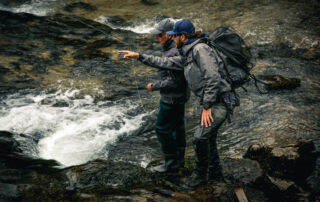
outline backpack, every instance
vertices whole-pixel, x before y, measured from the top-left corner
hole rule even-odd
[[[261,83],[265,85],[270,85],[270,83],[259,79],[249,72],[255,66],[255,61],[251,54],[250,49],[245,43],[243,39],[229,26],[223,26],[217,28],[211,33],[209,37],[206,41],[207,45],[214,49],[223,62],[223,67],[227,73],[228,82],[230,83],[233,90],[238,87],[242,87],[246,92],[246,90],[242,85],[248,81],[249,81],[251,77],[254,81],[259,93],[264,94],[258,87],[257,82]]]

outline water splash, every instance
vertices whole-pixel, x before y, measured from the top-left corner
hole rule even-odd
[[[107,145],[114,143],[119,136],[130,135],[142,125],[142,118],[146,115],[141,113],[138,106],[130,101],[125,100],[114,102],[107,101],[95,102],[91,96],[86,96],[80,99],[75,98],[79,91],[73,90],[74,91],[60,92],[52,94],[47,94],[43,93],[39,95],[29,94],[24,95],[20,94],[9,95],[3,102],[5,104],[0,107],[0,130],[5,130],[17,133],[22,133],[29,138],[29,143],[24,148],[32,149],[30,141],[38,140],[37,149],[37,153],[29,151],[32,155],[47,159],[54,159],[67,166],[81,164],[98,157],[107,157],[108,152],[103,150]]]
[[[16,13],[21,13],[21,12],[33,14],[39,16],[45,16],[49,14],[54,12],[58,5],[61,0],[33,0],[29,3],[25,3],[21,5],[17,6],[11,6],[13,7],[7,6],[0,6],[0,10],[4,10],[9,11]]]
[[[101,16],[94,20],[96,21],[103,24],[107,25],[114,29],[119,29],[128,30],[137,33],[141,34],[150,33],[150,32],[155,26],[158,22],[159,21],[155,19],[151,19],[140,22],[134,25],[126,26],[116,25],[110,22],[110,17],[102,16]],[[181,19],[168,18],[170,19],[174,22],[175,22]]]

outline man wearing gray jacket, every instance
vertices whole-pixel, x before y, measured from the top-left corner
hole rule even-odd
[[[194,135],[193,144],[195,152],[195,164],[193,173],[187,180],[185,186],[188,188],[193,188],[206,183],[207,179],[217,181],[222,180],[222,172],[219,157],[217,150],[216,141],[218,130],[222,124],[226,119],[228,110],[227,107],[231,98],[231,87],[227,80],[227,74],[221,65],[222,61],[217,55],[218,54],[203,41],[204,34],[201,32],[196,32],[192,23],[187,20],[181,20],[175,23],[173,31],[167,32],[168,35],[172,35],[177,48],[178,48],[181,56],[166,58],[162,58],[154,56],[127,51],[119,51],[119,53],[125,53],[124,58],[135,58],[148,65],[161,69],[171,69],[183,71],[189,86],[193,93],[200,98],[200,104],[202,107],[202,111],[200,119],[200,124]]]
[[[146,88],[150,91],[160,91],[161,96],[160,103],[160,108],[155,126],[155,130],[164,156],[164,161],[159,165],[152,168],[152,170],[161,173],[178,171],[178,169],[184,166],[184,158],[186,142],[185,139],[185,132],[184,115],[185,103],[188,99],[187,94],[187,84],[182,71],[163,69],[158,69],[158,80],[154,83],[149,83]],[[174,23],[169,19],[164,19],[157,24],[155,28],[150,31],[162,46],[163,50],[163,57],[169,57],[178,56],[179,52],[176,48],[171,36],[167,35],[166,32],[173,30]]]

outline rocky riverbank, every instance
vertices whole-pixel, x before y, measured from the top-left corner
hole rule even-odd
[[[316,159],[320,155],[314,151],[314,144],[310,141],[300,141],[294,144],[274,148],[255,145],[250,146],[243,159],[223,159],[222,164],[225,182],[212,183],[199,187],[194,190],[186,190],[181,186],[185,177],[191,173],[193,165],[193,150],[187,151],[186,166],[176,174],[169,174],[161,175],[152,173],[148,170],[129,163],[103,160],[96,160],[80,165],[63,168],[59,168],[59,163],[53,160],[35,159],[23,154],[17,141],[13,138],[14,134],[4,131],[0,131],[0,158],[1,162],[0,171],[0,199],[4,201],[73,201],[77,200],[100,201],[130,201],[134,200],[143,201],[153,200],[158,201],[164,200],[183,201],[236,201],[234,190],[239,187],[243,188],[249,201],[319,201],[320,197],[312,191],[313,182],[309,178],[315,170]]]

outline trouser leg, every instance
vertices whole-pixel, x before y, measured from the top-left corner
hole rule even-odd
[[[216,142],[218,131],[220,127],[226,119],[227,117],[227,110],[224,104],[219,105],[212,108],[212,114],[214,114],[215,124],[215,126],[211,133],[211,135],[209,138],[209,154],[208,173],[208,179],[211,180],[221,180],[222,178],[222,170]]]
[[[156,130],[157,137],[160,143],[162,152],[166,154],[169,153],[176,153],[176,144],[173,135],[172,136],[174,125],[173,112],[173,108],[172,106],[165,103],[164,103],[161,98],[160,103],[160,108],[155,126],[155,132]]]
[[[208,173],[208,180],[218,180],[222,179],[222,169],[220,163],[220,159],[218,153],[216,142],[216,138],[217,132],[209,141],[209,154]]]
[[[160,100],[160,109],[158,114],[157,121],[155,126],[155,130],[159,141],[161,146],[161,149],[163,153],[165,161],[160,165],[153,168],[153,171],[160,172],[168,172],[177,170],[179,166],[178,164],[177,157],[177,149],[176,142],[172,133],[173,133],[173,129],[175,124],[174,121],[174,107],[171,105],[165,103],[164,104],[162,100]]]
[[[208,169],[208,165],[210,162],[210,166],[209,170],[212,170],[216,168],[221,171],[221,167],[219,168],[216,166],[219,165],[220,166],[218,153],[216,147],[216,143],[215,145],[216,140],[217,132],[222,123],[225,121],[227,113],[226,107],[222,103],[218,103],[213,105],[211,109],[212,115],[214,121],[211,125],[207,127],[199,125],[199,126],[195,133],[193,143],[195,151],[195,162],[194,171],[189,182],[187,182],[187,185],[192,188],[204,183],[206,179]],[[201,119],[200,122],[201,124]]]
[[[175,111],[176,111],[174,123],[175,123],[174,127],[173,136],[174,136],[177,153],[178,162],[180,167],[184,167],[184,160],[186,143],[185,134],[185,128],[184,111],[185,107],[184,104],[179,104],[175,105]]]

